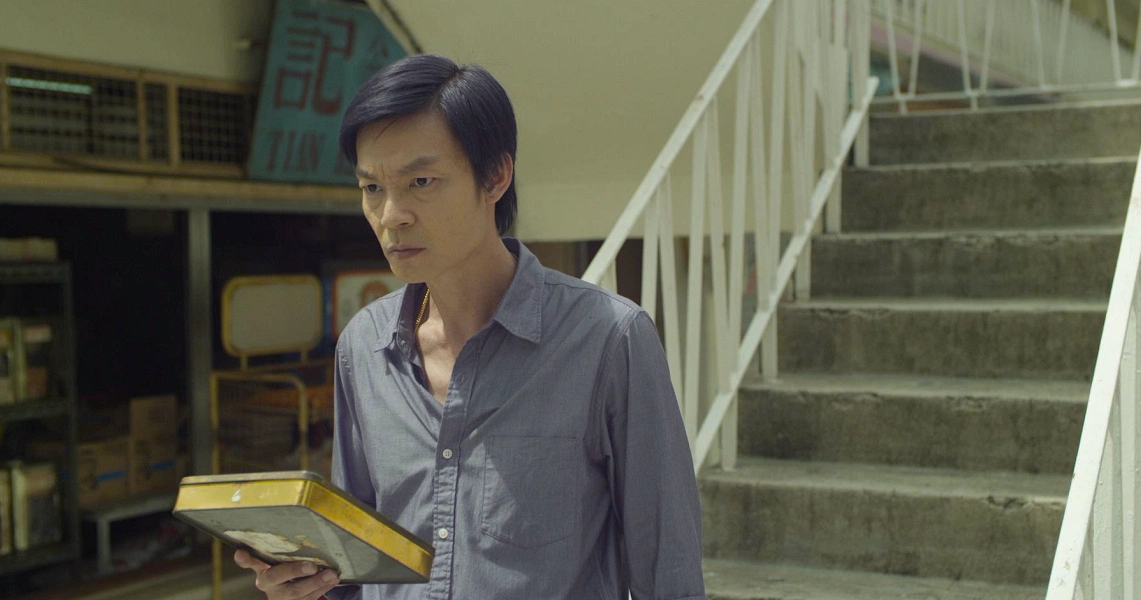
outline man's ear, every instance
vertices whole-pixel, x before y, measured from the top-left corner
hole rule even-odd
[[[493,173],[485,189],[488,199],[493,203],[498,202],[503,196],[513,180],[514,168],[513,160],[508,153],[503,153],[498,166]]]

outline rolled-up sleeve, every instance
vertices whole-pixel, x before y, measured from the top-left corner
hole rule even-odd
[[[375,494],[362,448],[359,423],[355,416],[355,395],[352,385],[351,366],[342,349],[338,346],[334,374],[334,442],[332,464],[332,483],[368,505],[375,506]],[[362,596],[360,585],[346,585],[335,588],[326,594],[327,600],[359,600]]]
[[[702,572],[701,508],[690,450],[661,342],[653,322],[644,311],[639,311],[632,319],[625,331],[615,339],[605,358],[598,399],[603,403],[605,418],[604,452],[608,454],[611,491],[624,540],[624,568],[634,600],[696,600],[706,598]]]

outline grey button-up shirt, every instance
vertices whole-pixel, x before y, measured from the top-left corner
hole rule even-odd
[[[342,586],[329,593],[331,599],[625,600],[628,590],[636,600],[704,599],[700,506],[691,457],[661,343],[652,320],[636,303],[545,267],[516,239],[503,242],[519,259],[516,273],[491,322],[467,342],[457,358],[443,405],[429,392],[413,329],[425,286],[414,283],[369,305],[350,322],[337,344],[333,482],[436,547],[429,584]]]

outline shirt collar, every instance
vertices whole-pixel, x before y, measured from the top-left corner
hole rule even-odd
[[[512,282],[500,303],[493,319],[515,336],[537,344],[541,341],[543,295],[545,284],[545,270],[536,257],[519,240],[512,238],[504,238],[504,243],[510,252],[518,257],[518,264]]]
[[[513,335],[537,345],[541,339],[542,312],[545,277],[544,268],[530,250],[518,240],[513,238],[503,238],[503,243],[518,259],[514,276],[492,319]],[[388,340],[380,346],[395,349],[410,359],[413,353],[415,321],[419,313],[426,286],[422,282],[405,286],[397,319],[389,325],[387,331],[381,331],[380,340]]]

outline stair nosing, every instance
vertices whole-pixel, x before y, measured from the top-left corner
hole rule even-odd
[[[961,109],[926,110],[900,114],[896,112],[878,112],[869,114],[869,118],[877,120],[915,120],[920,118],[933,116],[944,117],[968,115],[1013,114],[1019,113],[1114,108],[1119,108],[1125,106],[1136,106],[1141,109],[1141,100],[1133,98],[1124,99],[1092,100],[1063,102],[1035,105],[995,106],[981,108],[968,112]]]
[[[813,241],[846,241],[850,240],[861,241],[941,240],[966,240],[982,238],[997,238],[1006,239],[1029,238],[1103,237],[1108,238],[1120,237],[1124,230],[1124,226],[1089,226],[1083,227],[1059,228],[1055,227],[1034,229],[939,229],[910,231],[904,230],[861,231],[820,234],[813,236]]]
[[[782,303],[781,307],[787,310],[827,310],[848,311],[875,310],[901,312],[1001,312],[1016,313],[1039,312],[1104,313],[1108,307],[1108,300],[1095,300],[1045,297],[991,298],[968,298],[949,296],[945,297],[834,297],[804,300]]]
[[[1118,155],[1105,157],[1059,158],[1002,160],[986,160],[980,159],[931,162],[874,164],[860,167],[845,167],[845,173],[887,173],[907,171],[927,171],[936,172],[992,170],[996,171],[1030,167],[1101,166],[1115,166],[1123,164],[1137,163],[1138,155]]]
[[[776,380],[765,381],[758,375],[751,375],[743,381],[741,387],[752,390],[788,393],[802,392],[825,395],[866,394],[884,398],[957,399],[1004,401],[1041,401],[1080,405],[1087,404],[1090,383],[1078,380],[1070,381],[1068,387],[1074,388],[1073,393],[1061,393],[1058,381],[1008,378],[996,379],[933,376],[929,377],[909,376],[894,374],[866,374],[862,375],[799,373],[793,372],[784,374]],[[1006,386],[1014,387],[1018,384],[1041,384],[1045,389],[1023,393],[1013,392],[1007,388],[986,390],[966,386],[967,382],[996,382]],[[915,381],[934,381],[940,386],[928,388],[899,385],[893,386],[889,383],[909,383]],[[963,388],[956,389],[955,383],[965,384]]]
[[[954,599],[977,598],[979,592],[994,592],[994,598],[1003,593],[1017,593],[1040,598],[1041,586],[1009,583],[998,583],[924,576],[913,576],[871,571],[860,571],[790,564],[703,557],[703,570],[706,574],[706,587],[710,595],[756,599],[763,598],[793,598],[808,600],[836,600],[840,598],[873,598],[872,593],[881,593],[886,590],[907,592],[909,597],[914,591],[899,588],[930,588],[922,591],[927,598],[933,590],[942,599],[944,593]],[[803,576],[805,580],[822,586],[818,589],[797,589],[791,594],[764,589],[784,586],[790,577]],[[741,573],[754,589],[747,591],[732,590],[733,580],[719,579],[718,570]],[[861,594],[851,595],[852,583],[859,580],[872,584],[871,588],[858,590]],[[767,579],[757,579],[762,575]],[[882,585],[883,589],[874,589]]]
[[[748,456],[739,456],[736,470],[707,469],[700,478],[703,482],[726,485],[738,485],[759,488],[806,489],[877,493],[893,496],[989,500],[1016,498],[1039,504],[1065,504],[1069,486],[1061,484],[1073,478],[1069,475],[1051,474],[1031,474],[1002,471],[973,471],[958,469],[818,461],[797,461]],[[811,467],[829,472],[810,474],[793,479],[763,479],[756,475],[764,467],[775,469],[807,468]],[[1029,481],[1059,488],[1052,493],[1019,489],[1019,484],[1025,487]],[[987,487],[970,487],[970,482],[999,481],[1001,477],[1008,479]],[[859,474],[862,476],[846,480],[829,477],[828,473]],[[892,477],[891,481],[884,481],[884,477]]]

